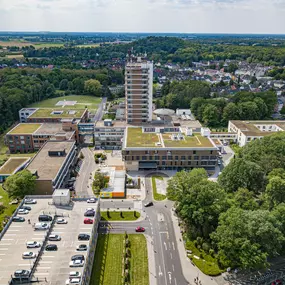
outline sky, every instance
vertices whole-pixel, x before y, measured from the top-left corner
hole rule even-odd
[[[0,31],[47,31],[70,32],[157,32],[202,33],[243,33],[256,34],[285,34],[285,0],[0,0]]]

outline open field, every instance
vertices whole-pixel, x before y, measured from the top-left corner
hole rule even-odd
[[[8,133],[12,134],[31,134],[35,132],[41,125],[42,124],[34,123],[22,123],[18,125]]]
[[[0,41],[0,46],[6,47],[9,46],[13,46],[22,47],[29,46],[33,45],[36,49],[43,48],[48,47],[46,48],[53,47],[60,47],[64,45],[63,43],[47,43],[37,42],[33,42],[18,40],[19,41],[16,40],[12,41]]]
[[[152,176],[152,184],[153,196],[154,200],[158,201],[162,201],[162,200],[166,199],[166,196],[162,194],[160,194],[157,192],[156,179],[161,180],[163,180],[163,177],[159,176]]]
[[[76,47],[83,48],[87,48],[91,47],[95,48],[93,47],[98,47],[101,45],[98,43],[94,43],[92,44],[88,44],[84,45],[86,44],[80,45],[76,45]]]
[[[12,158],[10,158],[0,169],[0,174],[13,174],[14,171],[28,160],[28,158],[16,157]]]
[[[0,211],[0,231],[2,230],[3,226],[3,221],[6,215],[7,216],[11,216],[17,207],[17,205],[9,205],[10,200],[6,191],[5,192],[0,184],[0,203],[3,203],[4,208],[5,207],[3,212],[1,213]]]
[[[122,285],[122,260],[124,245],[123,241],[124,239],[124,234],[99,234],[94,262],[90,284],[95,285]],[[149,285],[148,259],[146,241],[144,235],[138,234],[129,234],[128,237],[130,241],[131,256],[130,259],[130,285]]]
[[[143,133],[141,128],[136,128],[130,127],[128,128],[127,129],[127,147],[155,147],[156,145],[159,141],[158,135],[154,133]]]
[[[132,221],[136,220],[140,217],[140,213],[136,211],[122,211],[122,217],[121,217],[120,211],[109,211],[109,218],[106,211],[101,211],[101,220],[104,221]]]
[[[78,101],[76,102],[78,103],[73,106],[65,107],[63,108],[74,109],[84,109],[86,105],[89,110],[96,110],[98,105],[101,101],[101,98],[96,97],[92,96],[82,95],[71,95],[67,96],[63,96],[45,100],[33,104],[28,107],[43,108],[61,108],[60,106],[56,106],[57,101],[64,101],[62,100],[71,101]]]
[[[21,54],[10,54],[5,56],[7,57],[5,58],[12,59],[14,58],[17,59],[25,57]]]

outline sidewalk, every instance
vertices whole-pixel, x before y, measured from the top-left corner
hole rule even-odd
[[[156,275],[155,258],[154,253],[153,242],[152,238],[148,235],[145,235],[147,244],[148,260],[149,280],[149,284],[152,285],[156,285],[157,283]]]
[[[193,285],[194,283],[194,279],[198,276],[200,281],[202,281],[202,285],[218,285],[215,280],[211,277],[206,275],[203,273],[195,266],[191,263],[186,254],[186,251],[184,247],[184,244],[180,239],[182,240],[182,236],[180,232],[180,229],[178,225],[178,218],[174,215],[174,211],[171,210],[171,215],[173,223],[174,230],[177,242],[177,245],[182,269],[184,276],[189,283],[189,284]]]
[[[111,223],[113,222],[118,223],[122,222],[123,223],[135,223],[146,220],[146,216],[147,217],[145,212],[144,211],[140,211],[140,216],[137,220],[131,221],[101,221],[101,223]],[[115,211],[116,212],[120,212],[121,210],[118,211],[117,208],[109,208],[109,211],[110,213]],[[122,211],[125,212],[130,211],[128,212],[133,212],[134,210],[123,209]],[[138,209],[137,212],[139,212]],[[105,209],[104,210],[105,212]]]

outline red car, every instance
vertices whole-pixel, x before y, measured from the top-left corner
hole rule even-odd
[[[93,224],[93,220],[89,218],[85,218],[84,220],[84,224]]]
[[[137,232],[145,232],[145,228],[141,227],[138,227],[134,230]]]

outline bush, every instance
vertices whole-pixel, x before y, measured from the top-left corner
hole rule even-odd
[[[201,259],[199,259],[193,258],[192,260],[195,265],[205,274],[207,275],[214,276],[220,275],[224,271],[220,269],[216,263],[212,262],[205,261]]]
[[[210,248],[210,245],[206,242],[205,241],[202,245],[202,249],[207,252],[209,252]]]

